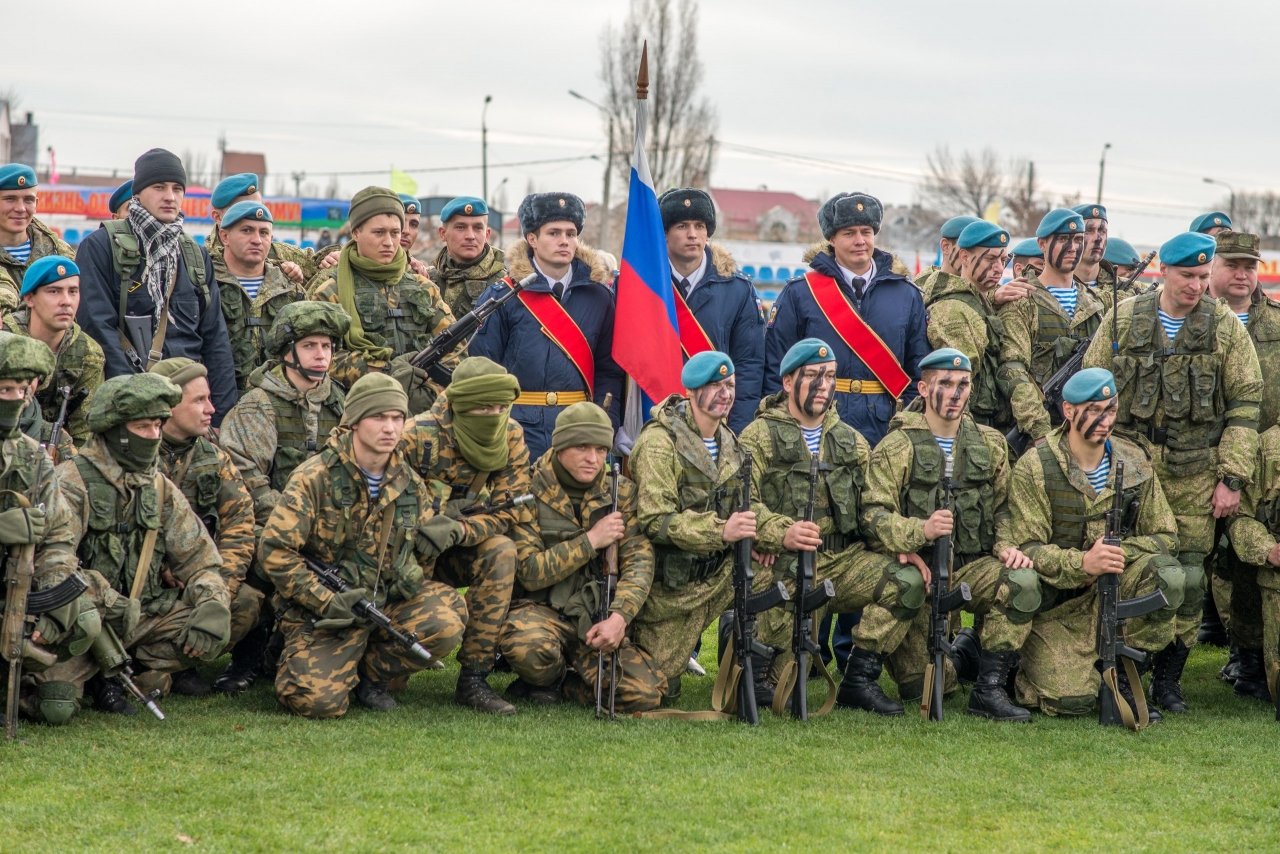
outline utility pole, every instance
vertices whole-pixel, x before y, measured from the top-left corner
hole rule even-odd
[[[482,111],[482,196],[486,206],[489,204],[488,187],[487,142],[487,110],[489,105],[492,100],[492,95],[487,94],[484,99]]]
[[[607,119],[607,149],[603,179],[602,200],[603,214],[599,244],[601,249],[609,251],[609,243],[611,232],[611,212],[610,203],[611,177],[614,152],[614,141],[615,121],[613,113],[602,105],[573,90],[568,90],[569,95],[594,107],[605,115]]]
[[[1106,142],[1102,151],[1099,167],[1097,194],[1096,203],[1101,204],[1102,202],[1104,172],[1107,152],[1112,146],[1110,142]]]

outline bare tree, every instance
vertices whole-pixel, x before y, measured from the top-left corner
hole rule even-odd
[[[211,186],[214,174],[209,155],[204,152],[197,153],[190,149],[184,149],[181,158],[187,175],[188,183],[194,185]]]
[[[715,156],[718,116],[709,99],[699,95],[704,69],[697,50],[698,0],[631,0],[629,12],[621,27],[607,26],[602,34],[602,59],[601,76],[606,88],[605,105],[614,127],[614,137],[610,142],[612,164],[624,188],[629,175],[630,152],[634,138],[635,80],[644,39],[649,40],[649,123],[645,144],[655,188],[659,193],[672,186],[707,186]]]
[[[1004,209],[1007,215],[1002,218],[1004,227],[1015,235],[1033,235],[1040,221],[1050,208],[1049,201],[1037,184],[1035,165],[1032,161],[1017,160],[1012,163],[1004,201]]]
[[[956,158],[947,146],[942,145],[926,156],[928,172],[922,187],[922,195],[926,204],[950,216],[963,215],[982,216],[992,202],[1002,199],[1006,194],[1005,171],[995,151],[988,147],[979,152],[965,151]]]
[[[1229,212],[1235,229],[1258,234],[1262,240],[1262,248],[1272,250],[1280,247],[1280,195],[1273,191],[1241,191],[1221,201],[1219,209]]]

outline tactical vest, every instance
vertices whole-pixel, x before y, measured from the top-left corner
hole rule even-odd
[[[279,284],[285,275],[276,267],[268,263],[265,272],[265,277],[257,298],[251,300],[234,275],[227,270],[224,277],[216,279],[219,288],[221,308],[227,328],[239,387],[245,391],[249,375],[269,358],[264,349],[264,337],[275,315],[284,304],[304,298],[300,289]]]
[[[823,430],[820,457],[823,468],[819,475],[822,487],[815,496],[813,520],[821,526],[824,519],[830,519],[828,534],[836,535],[828,543],[824,537],[824,550],[837,551],[860,538],[861,496],[865,479],[864,472],[857,460],[856,434],[851,427],[837,421],[831,428]],[[811,456],[798,423],[771,418],[766,421],[771,444],[771,459],[757,462],[762,471],[760,501],[771,509],[796,519],[803,518],[808,503]]]
[[[995,543],[995,504],[994,485],[996,463],[976,424],[969,418],[963,418],[953,448],[952,509],[955,525],[952,537],[956,554],[966,556],[989,554]],[[903,515],[913,518],[927,519],[941,505],[945,460],[941,449],[929,429],[903,428],[912,443],[912,467],[900,497]]]
[[[601,506],[591,513],[585,529],[541,501],[537,501],[537,521],[544,548],[549,549],[563,542],[576,538],[597,521],[609,512],[608,506]],[[599,572],[599,557],[597,556],[570,576],[549,587],[535,591],[525,591],[524,599],[541,604],[562,603],[570,599],[593,580],[593,576]]]
[[[1044,476],[1046,493],[1049,501],[1052,529],[1051,544],[1062,548],[1088,550],[1094,545],[1087,532],[1088,523],[1105,517],[1109,507],[1101,506],[1091,513],[1086,513],[1084,496],[1069,480],[1052,448],[1047,441],[1036,449]],[[1126,509],[1122,522],[1121,537],[1126,536],[1133,530],[1140,507],[1142,482],[1124,488],[1123,505]]]
[[[1269,501],[1259,502],[1255,512],[1255,519],[1263,524],[1272,536],[1277,536],[1280,531],[1280,495]]]
[[[162,529],[162,499],[151,478],[144,486],[132,488],[132,499],[122,503],[119,493],[85,456],[79,455],[72,458],[85,485],[88,517],[86,529],[78,547],[78,556],[82,566],[99,572],[114,589],[127,596],[131,589],[137,570],[137,561],[147,530]],[[140,597],[145,614],[160,615],[169,612],[181,593],[179,588],[165,588],[160,577],[166,552],[163,533],[156,538],[150,567]]]
[[[1037,303],[1037,327],[1032,345],[1032,364],[1027,366],[1036,382],[1041,385],[1059,368],[1064,364],[1079,345],[1093,336],[1100,324],[1100,317],[1096,312],[1082,324],[1072,327],[1072,318],[1066,317],[1056,299],[1048,292],[1039,288],[1034,288],[1030,297]],[[1077,313],[1086,307],[1082,304],[1077,304]]]
[[[103,227],[109,234],[113,266],[120,281],[121,293],[132,291],[133,274],[143,262],[137,238],[127,220],[110,220],[103,223]],[[189,276],[202,302],[202,308],[208,305],[210,294],[204,261],[199,249],[191,237],[183,232],[179,240],[181,255]]]
[[[203,437],[198,437],[186,453],[170,456],[162,443],[159,460],[162,471],[177,484],[208,533],[215,542],[220,530],[220,491],[221,487],[220,460],[213,444]],[[183,479],[179,483],[177,477],[181,471]],[[183,464],[189,453],[190,461]]]
[[[1001,362],[1000,347],[1004,329],[1002,319],[986,305],[978,294],[953,292],[928,301],[929,306],[947,299],[954,299],[967,306],[985,320],[987,336],[986,348],[981,355],[981,364],[972,377],[973,385],[969,401],[969,409],[978,423],[1002,429],[1012,426],[1011,410],[998,387],[997,375]]]
[[[0,442],[10,441],[12,448],[12,458],[7,468],[0,472],[0,513],[21,506],[16,496],[31,496],[35,477],[45,453],[35,443],[18,440],[0,440]],[[0,546],[0,580],[5,578],[5,567],[10,554],[16,550],[6,547]],[[0,602],[4,597],[6,590],[0,589]]]
[[[1119,397],[1117,425],[1135,431],[1168,430],[1162,443],[1167,450],[1162,460],[1171,473],[1181,476],[1199,473],[1213,464],[1213,452],[1224,430],[1225,399],[1222,384],[1223,359],[1217,345],[1215,302],[1205,296],[1193,309],[1170,346],[1157,316],[1159,293],[1147,293],[1134,298],[1131,323],[1112,362]],[[1164,409],[1161,423],[1154,423],[1159,408]]]
[[[427,345],[443,315],[435,303],[431,289],[409,273],[393,286],[383,286],[357,273],[355,274],[354,300],[366,337],[376,346],[390,347],[397,356],[420,350]],[[393,290],[395,295],[389,299],[389,295]]]
[[[330,394],[317,410],[317,426],[314,432],[308,430],[306,413],[301,404],[284,399],[268,391],[266,393],[273,409],[277,434],[276,449],[270,473],[271,488],[278,491],[282,490],[295,469],[318,451],[334,427],[338,426],[343,410],[341,399],[335,385],[331,382]]]

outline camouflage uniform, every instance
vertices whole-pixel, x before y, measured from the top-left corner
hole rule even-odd
[[[1267,560],[1280,535],[1280,426],[1273,426],[1261,435],[1255,479],[1243,493],[1239,510],[1231,520],[1229,530],[1231,544],[1238,559],[1231,592],[1232,640],[1243,650],[1261,650],[1268,684],[1271,688],[1273,698],[1280,666],[1280,571]]]
[[[20,304],[19,293],[25,272],[31,263],[43,257],[56,254],[71,258],[75,256],[75,250],[48,226],[37,218],[33,218],[27,229],[27,236],[31,243],[30,255],[24,264],[0,247],[0,315],[16,309]]]
[[[1186,575],[1173,554],[1177,543],[1177,524],[1149,455],[1139,445],[1114,435],[1110,439],[1112,470],[1107,487],[1095,494],[1084,472],[1070,454],[1065,426],[1050,431],[1043,446],[1029,450],[1014,466],[1008,497],[1008,515],[998,522],[996,551],[1013,546],[1030,556],[1041,578],[1043,597],[1033,621],[1008,624],[1022,653],[1017,685],[1017,702],[1049,714],[1084,715],[1094,708],[1101,677],[1095,668],[1098,605],[1092,578],[1082,570],[1083,555],[1106,530],[1105,514],[1112,507],[1115,462],[1125,462],[1126,513],[1122,546],[1125,551],[1125,571],[1119,578],[1119,598],[1135,598],[1159,589],[1165,593],[1169,607],[1127,622],[1126,637],[1128,644],[1146,652],[1163,649],[1174,638],[1175,614],[1183,600]]]
[[[476,261],[463,265],[450,259],[447,248],[442,248],[437,255],[428,273],[431,280],[437,283],[442,293],[444,302],[448,305],[454,317],[461,317],[474,308],[476,301],[490,285],[497,283],[507,273],[503,251],[487,244],[483,253]]]
[[[584,681],[587,695],[595,694],[598,654],[584,640],[595,619],[600,596],[600,557],[588,540],[586,531],[601,517],[611,512],[610,482],[602,474],[579,501],[574,501],[559,482],[551,461],[558,451],[549,449],[533,469],[530,487],[538,502],[533,517],[515,526],[512,532],[518,555],[517,588],[499,646],[503,656],[524,681],[535,686],[558,686],[570,665]],[[618,577],[611,613],[618,613],[631,625],[649,593],[653,578],[653,547],[640,530],[636,515],[637,489],[633,482],[620,476],[618,506],[626,521],[627,535],[618,545]],[[626,639],[618,650],[619,677],[616,689],[616,708],[624,713],[657,708],[667,686],[650,655]]]
[[[54,355],[55,367],[52,379],[42,383],[37,393],[43,419],[48,428],[41,438],[47,440],[61,408],[62,400],[59,389],[64,386],[71,387],[64,430],[79,445],[83,445],[91,435],[87,425],[88,398],[103,381],[105,359],[100,345],[86,334],[76,322],[65,333],[58,350]],[[29,336],[30,310],[25,307],[4,317],[4,324],[7,329],[20,335]]]
[[[417,528],[433,515],[428,488],[407,464],[401,450],[392,453],[377,500],[371,501],[365,480],[354,460],[350,429],[335,430],[321,453],[298,466],[266,523],[261,536],[261,561],[274,588],[285,644],[275,682],[276,697],[287,710],[308,718],[331,718],[345,715],[352,691],[361,679],[384,684],[422,668],[422,664],[394,641],[358,623],[343,629],[318,628],[315,624],[337,595],[321,584],[302,561],[300,552],[340,569],[343,579],[354,588],[364,588],[397,626],[416,634],[433,657],[444,658],[457,644],[466,622],[466,610],[459,595],[443,584],[425,577],[418,553],[421,543]]]
[[[250,375],[270,356],[265,351],[263,337],[281,307],[305,298],[305,288],[287,278],[273,262],[265,264],[265,277],[257,296],[251,299],[238,280],[226,267],[223,255],[212,256],[215,281],[220,291],[220,305],[227,326],[235,368],[237,386],[242,393],[248,390]]]
[[[1030,296],[1001,306],[998,316],[1003,325],[998,376],[1018,427],[1034,441],[1045,436],[1051,428],[1051,417],[1045,408],[1040,386],[1067,361],[1079,344],[1094,335],[1104,312],[1103,305],[1080,283],[1076,282],[1077,301],[1074,315],[1069,317],[1036,276],[1030,275],[1027,280],[1032,289]]]
[[[1252,295],[1247,330],[1256,350],[1263,377],[1280,377],[1280,302],[1265,293],[1259,286]],[[1258,429],[1260,433],[1280,423],[1280,382],[1268,382],[1263,386]]]
[[[656,407],[637,440],[630,458],[639,491],[637,513],[640,528],[655,546],[655,583],[632,625],[634,642],[653,656],[658,669],[668,682],[668,695],[678,694],[679,679],[701,634],[732,601],[730,550],[723,539],[725,520],[739,506],[741,455],[736,438],[723,421],[717,428],[718,461],[713,462],[693,420],[692,406],[687,399],[673,395]],[[775,552],[781,550],[781,532],[767,524],[775,515],[759,502],[751,507],[757,515],[757,548],[766,547]]]
[[[269,266],[292,262],[298,264],[302,271],[303,282],[307,282],[319,273],[319,262],[331,252],[340,248],[335,246],[306,249],[282,242],[272,241],[268,254]],[[216,226],[206,239],[205,247],[216,265],[221,264],[225,249],[220,240]]]
[[[929,319],[927,334],[929,342],[934,348],[950,347],[961,351],[973,364],[972,381],[973,387],[968,408],[978,423],[1005,431],[1012,425],[1008,402],[997,381],[1001,360],[1003,321],[987,296],[967,279],[937,271],[925,301]]]

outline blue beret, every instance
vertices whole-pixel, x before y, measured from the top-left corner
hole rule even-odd
[[[830,345],[820,339],[811,337],[796,342],[786,353],[780,363],[779,372],[780,377],[788,375],[797,369],[812,364],[834,361],[836,357]]]
[[[30,264],[24,273],[21,286],[20,295],[24,296],[33,292],[39,287],[57,282],[67,278],[80,275],[80,270],[74,261],[66,256],[58,255],[48,255],[40,258]]]
[[[1194,232],[1204,232],[1208,229],[1218,227],[1230,229],[1233,227],[1232,221],[1226,213],[1219,211],[1211,211],[1203,214],[1194,219],[1189,226],[1189,231]]]
[[[27,165],[19,163],[11,163],[0,167],[0,190],[15,190],[32,188],[37,186],[37,179],[35,171]]]
[[[1045,238],[1058,234],[1084,234],[1084,222],[1082,217],[1074,211],[1066,208],[1057,208],[1048,212],[1043,218],[1036,231],[1036,238]]]
[[[960,234],[957,240],[957,244],[961,249],[980,248],[1003,248],[1007,246],[1009,241],[1009,233],[997,225],[986,221],[978,220],[966,226]]]
[[[1044,256],[1035,238],[1027,238],[1018,243],[1013,247],[1012,254],[1015,257],[1032,258],[1039,258]]]
[[[1190,267],[1207,263],[1212,260],[1216,249],[1216,241],[1214,237],[1197,232],[1185,232],[1174,237],[1164,243],[1159,250],[1159,262],[1166,265]]]
[[[1103,259],[1115,265],[1130,266],[1137,265],[1142,258],[1130,243],[1120,238],[1109,238]]]
[[[881,226],[883,211],[880,201],[874,197],[863,193],[839,193],[823,204],[818,212],[818,222],[823,236],[828,239],[837,232],[845,228],[856,226],[870,226],[874,233],[878,233]]]
[[[404,206],[406,214],[416,214],[421,215],[423,212],[423,207],[419,199],[411,195],[405,194],[399,194],[399,197]]]
[[[1106,369],[1094,367],[1078,371],[1063,386],[1062,395],[1065,402],[1074,404],[1111,399],[1117,393],[1113,374]]]
[[[471,216],[487,216],[490,212],[485,202],[478,197],[456,197],[448,202],[441,211],[440,217],[441,223],[447,222],[456,215]]]
[[[264,222],[273,222],[271,212],[263,203],[255,201],[242,201],[234,204],[224,212],[220,227],[227,228],[244,219],[252,219]]]
[[[918,366],[921,371],[928,369],[959,370],[972,372],[970,359],[957,349],[951,348],[940,348],[928,354],[920,361]]]
[[[112,194],[109,200],[109,210],[114,213],[121,205],[133,197],[133,185],[132,178],[119,186]]]
[[[1085,219],[1101,219],[1108,222],[1107,212],[1105,206],[1098,204],[1083,204],[1072,207],[1072,210]]]
[[[252,194],[258,192],[260,182],[257,175],[252,173],[240,173],[223,179],[217,184],[212,192],[210,200],[212,207],[220,210],[228,207],[240,196]]]
[[[953,217],[944,222],[940,229],[940,237],[945,239],[956,240],[967,226],[973,223],[981,221],[978,217],[966,215]]]
[[[681,382],[684,387],[689,390],[700,388],[712,382],[722,381],[735,373],[734,364],[727,354],[717,351],[703,351],[691,357],[682,369]]]

